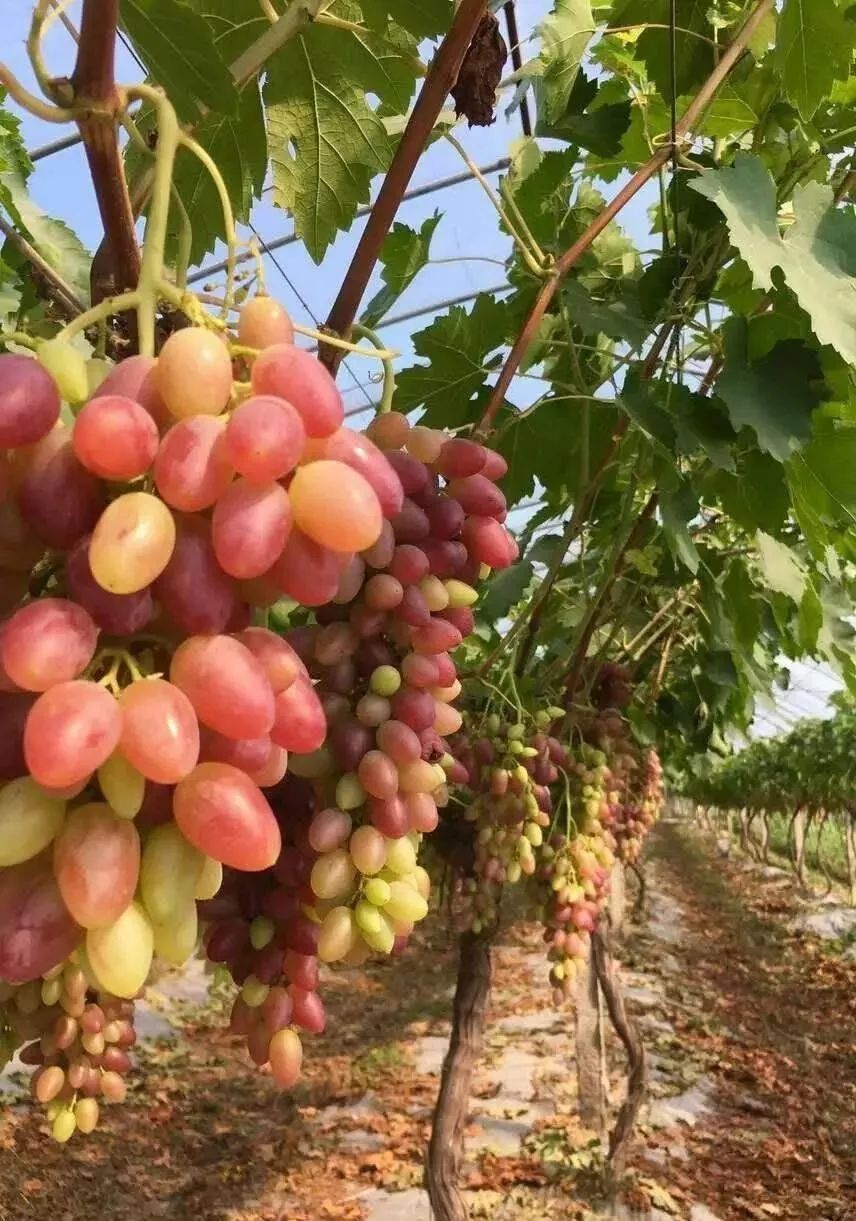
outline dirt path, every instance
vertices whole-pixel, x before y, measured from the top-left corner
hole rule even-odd
[[[630,1009],[642,1026],[652,1068],[651,1092],[634,1145],[625,1207],[604,1212],[591,1195],[602,1160],[597,1141],[578,1121],[572,1011],[549,1006],[539,928],[521,921],[498,945],[486,1047],[476,1080],[467,1137],[466,1194],[473,1221],[587,1221],[604,1215],[634,1221],[856,1221],[856,1071],[852,1049],[856,963],[833,957],[814,937],[786,932],[794,908],[793,888],[717,858],[714,846],[666,824],[656,832],[649,864],[649,918],[627,938],[621,969]],[[10,1105],[0,1116],[0,1221],[140,1221],[427,1221],[429,1214],[421,1185],[424,1150],[446,1042],[455,967],[455,943],[439,921],[430,921],[412,953],[358,972],[332,974],[324,989],[331,1017],[326,1035],[307,1040],[305,1078],[292,1094],[279,1095],[224,1032],[224,996],[202,971],[162,981],[144,1015],[139,1070],[127,1105],[110,1109],[97,1135],[61,1148],[46,1140],[14,1077],[0,1081]],[[612,1102],[623,1097],[622,1056],[610,1045]]]
[[[788,931],[802,908],[792,879],[739,862],[718,858],[712,842],[668,823],[660,828],[652,847],[654,874],[652,902],[655,912],[658,892],[671,894],[683,910],[683,936],[671,949],[681,966],[680,998],[687,1011],[676,1009],[671,1017],[685,1051],[706,1060],[713,1087],[711,1112],[685,1135],[688,1157],[670,1169],[670,1179],[692,1198],[706,1202],[722,1221],[775,1218],[785,1221],[852,1221],[856,1216],[856,962],[808,934]]]

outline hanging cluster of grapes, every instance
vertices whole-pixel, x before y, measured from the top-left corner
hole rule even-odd
[[[0,982],[53,994],[56,970],[82,971],[88,1003],[127,1004],[143,989],[154,954],[180,965],[198,944],[199,904],[214,898],[228,869],[226,891],[249,917],[246,946],[218,948],[214,929],[208,952],[235,967],[244,1006],[265,1012],[268,1060],[278,1081],[294,1080],[301,1047],[291,1025],[318,1028],[316,953],[327,962],[390,949],[426,911],[427,879],[416,866],[417,838],[434,827],[445,784],[446,735],[461,723],[451,704],[461,689],[449,653],[471,629],[478,573],[512,563],[517,549],[504,527],[505,501],[495,483],[506,464],[485,448],[386,414],[366,437],[343,426],[343,403],[332,378],[311,354],[295,347],[290,319],[274,301],[260,296],[244,306],[236,336],[242,358],[233,363],[229,335],[193,326],[170,335],[157,358],[131,357],[90,388],[91,370],[72,347],[52,340],[32,356],[0,355],[0,568],[6,617],[0,629],[0,799]],[[253,621],[282,597],[314,610],[315,622],[286,639]],[[54,1045],[46,1009],[43,1069],[61,1069],[73,1121],[79,1099],[70,1073],[78,1044]],[[284,781],[291,757],[295,773],[312,779],[312,817],[291,824]],[[265,1050],[257,1014],[245,1023],[255,1059]],[[12,1049],[16,1024],[5,1024],[4,1048]],[[55,1133],[66,1140],[75,1126],[65,1117]]]
[[[644,839],[659,817],[663,802],[662,768],[656,749],[641,749],[632,736],[628,722],[614,710],[608,709],[592,716],[584,726],[585,737],[608,754],[609,766],[606,778],[606,798],[601,811],[601,821],[612,837],[616,857],[625,864],[638,860]]]
[[[226,962],[242,990],[232,1015],[233,1028],[247,1035],[251,1054],[262,1063],[269,1058],[277,1079],[292,1080],[303,1054],[294,1033],[280,1033],[289,1022],[311,1033],[324,1029],[324,1007],[316,993],[319,961],[358,965],[373,951],[388,953],[403,946],[415,923],[428,913],[429,878],[416,861],[420,837],[435,830],[452,760],[445,736],[459,730],[462,718],[452,704],[462,690],[450,653],[473,628],[474,583],[482,566],[505,567],[517,552],[501,521],[506,505],[493,480],[505,472],[501,458],[477,444],[411,425],[403,416],[392,413],[377,418],[368,431],[389,462],[399,489],[394,511],[375,543],[350,562],[310,622],[287,635],[309,672],[320,707],[319,733],[310,724],[289,768],[305,781],[302,821],[289,814],[288,841],[268,881],[244,878],[235,886],[232,908],[207,942],[209,957]]]
[[[455,742],[457,765],[453,776],[469,790],[463,818],[472,825],[474,836],[474,855],[471,875],[462,883],[472,908],[471,923],[475,933],[492,925],[497,919],[503,886],[533,875],[536,869],[536,852],[544,841],[544,829],[549,827],[553,802],[550,787],[559,777],[558,767],[567,765],[568,755],[564,746],[547,732],[551,723],[563,710],[551,707],[514,723],[504,723],[499,715],[491,712],[472,728],[472,737],[464,735]]]
[[[99,1117],[99,1098],[108,1102],[122,1102],[126,1094],[125,1075],[131,1067],[129,1051],[136,1041],[132,1002],[91,990],[85,972],[74,961],[54,967],[42,977],[17,986],[0,982],[0,1061],[20,1047],[21,1063],[37,1067],[30,1082],[32,1098],[43,1104],[55,1138],[62,1143],[77,1130],[87,1134],[95,1130]]]
[[[537,878],[545,893],[543,915],[550,967],[549,978],[556,1004],[571,997],[576,978],[588,955],[590,934],[595,931],[608,896],[609,880],[614,863],[614,840],[604,824],[607,806],[607,785],[611,775],[606,754],[583,741],[568,752],[563,790],[559,798],[563,803],[564,831],[556,831],[542,847]]]

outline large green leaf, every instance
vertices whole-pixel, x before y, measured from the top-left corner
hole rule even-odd
[[[850,364],[856,364],[856,294],[853,290],[853,277],[856,273],[856,216],[852,211],[835,211],[831,188],[813,182],[794,190],[794,223],[783,238],[778,231],[775,182],[759,158],[739,153],[733,165],[719,170],[707,170],[690,182],[691,187],[715,202],[725,215],[732,241],[752,271],[755,285],[768,291],[774,287],[774,268],[780,268],[786,283],[811,319],[812,327],[821,343],[832,345]]]
[[[388,18],[418,38],[434,37],[445,32],[451,24],[453,13],[453,0],[372,0],[373,8],[379,9]]]
[[[738,459],[736,474],[720,471],[714,471],[706,481],[705,493],[718,499],[723,509],[736,523],[751,532],[759,528],[769,533],[775,532],[782,526],[790,507],[790,496],[782,465],[767,454],[751,448]]]
[[[776,592],[784,594],[799,605],[806,588],[807,578],[804,566],[792,549],[760,530],[756,536],[756,542],[760,571],[767,585]]]
[[[252,79],[242,88],[236,114],[209,113],[194,129],[195,139],[211,156],[221,171],[236,219],[245,222],[249,220],[254,202],[262,195],[267,168],[267,135],[258,82]],[[213,249],[216,241],[225,238],[221,203],[212,178],[200,161],[182,150],[176,162],[175,185],[190,217],[193,231],[191,263],[197,263]],[[267,24],[245,0],[242,8],[232,0],[195,0],[196,5],[205,5],[207,19],[213,30],[218,51],[224,61],[231,63],[257,38]],[[230,10],[211,12],[212,7],[223,10],[228,1]]]
[[[528,172],[520,172],[516,167],[509,180],[513,191],[515,204],[522,214],[532,234],[541,245],[549,249],[557,246],[559,229],[563,218],[567,212],[571,190],[571,172],[577,160],[577,155],[574,149],[542,153],[532,143],[534,169],[527,166]]]
[[[777,344],[762,359],[750,361],[748,348],[749,328],[745,318],[732,318],[724,325],[725,363],[716,384],[718,393],[726,404],[732,424],[738,430],[746,425],[754,430],[760,447],[780,461],[785,461],[795,449],[801,448],[811,437],[811,415],[819,400],[820,366],[816,352],[798,340],[786,340]]]
[[[620,297],[612,301],[602,301],[592,297],[578,281],[568,280],[562,291],[562,298],[570,316],[585,335],[604,334],[613,339],[623,341],[634,351],[641,348],[650,331],[649,325],[634,310],[632,303]]]
[[[25,183],[33,168],[23,140],[19,119],[2,105],[6,97],[6,92],[0,87],[0,207],[6,211],[17,226],[22,224],[21,218],[16,209],[12,194],[4,180],[6,174],[15,174],[20,183]]]
[[[842,510],[852,523],[856,521],[856,428],[851,426],[822,432],[815,436],[800,456],[811,477],[818,483],[835,508]]]
[[[212,25],[186,0],[121,0],[121,20],[137,51],[155,81],[167,91],[181,118],[193,123],[199,119],[202,106],[221,114],[237,115],[239,100],[238,93],[228,65],[218,52]]]
[[[542,103],[544,120],[548,123],[557,122],[564,114],[587,46],[596,28],[589,0],[556,0],[553,10],[539,28],[543,48],[537,62],[538,73],[541,79],[540,99]]]
[[[608,80],[603,84],[589,79],[581,68],[573,85],[565,112],[554,121],[549,122],[544,115],[539,115],[536,135],[563,140],[575,144],[601,158],[613,158],[618,154],[622,138],[630,123],[631,105],[624,82],[616,79]]]
[[[553,504],[566,505],[578,491],[581,462],[581,447],[585,434],[582,411],[589,410],[588,430],[589,451],[586,465],[590,471],[596,469],[610,443],[618,417],[615,408],[610,405],[584,404],[573,397],[556,394],[542,403],[531,413],[507,418],[497,447],[509,464],[509,471],[501,484],[510,504],[532,494],[538,483],[545,488]]]
[[[275,202],[293,213],[296,229],[314,259],[319,262],[338,231],[349,228],[359,205],[369,201],[371,177],[389,166],[393,147],[380,115],[406,112],[419,69],[415,41],[401,28],[382,20],[382,7],[372,0],[357,4],[347,0],[337,0],[330,11],[362,27],[355,30],[315,23],[280,50],[270,64],[264,87]],[[362,16],[375,24],[361,25]],[[372,100],[376,98],[380,108],[374,110]]]
[[[404,412],[423,406],[426,411],[426,423],[437,426],[456,426],[474,419],[474,397],[486,384],[489,374],[486,364],[489,355],[501,347],[504,341],[505,308],[503,303],[488,295],[480,295],[469,312],[459,306],[440,316],[413,338],[415,352],[429,363],[415,365],[402,371],[396,379],[395,408]]]
[[[694,575],[699,569],[699,555],[688,528],[688,524],[698,513],[698,498],[688,482],[682,481],[675,490],[662,492],[660,498],[660,510],[666,540],[673,555]]]
[[[18,173],[11,172],[3,175],[0,181],[0,203],[3,196],[7,196],[11,203],[13,214],[20,218],[20,224],[34,246],[46,261],[77,294],[84,301],[89,301],[89,275],[91,263],[91,256],[74,232],[63,221],[52,218],[40,208],[28,194]]]
[[[670,0],[617,0],[610,18],[610,26],[638,25],[642,31],[636,44],[636,55],[644,62],[649,77],[662,97],[669,97],[673,87],[670,60]],[[677,95],[692,93],[711,71],[714,63],[713,32],[708,15],[713,11],[710,0],[675,0],[675,21],[678,28],[675,91]]]
[[[775,53],[775,58],[786,94],[796,106],[804,120],[810,119],[820,104],[830,94],[834,81],[845,81],[849,75],[856,25],[845,17],[844,6],[839,7],[835,0],[785,0],[779,17]]]
[[[418,232],[401,223],[395,223],[383,244],[380,257],[381,271],[384,286],[369,303],[364,312],[361,321],[369,327],[374,327],[389,310],[414,279],[418,273],[428,262],[432,237],[442,215],[437,211],[433,216],[424,221]]]

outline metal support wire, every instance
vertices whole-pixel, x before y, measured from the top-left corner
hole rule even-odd
[[[403,201],[409,201],[454,186],[462,184],[475,177],[469,170],[413,188],[404,194]],[[226,270],[228,261],[221,260],[198,270],[188,277],[189,285]],[[277,250],[301,240],[297,234],[293,232],[274,239],[266,244],[267,251]],[[479,168],[482,174],[498,172],[509,168],[511,161],[507,158],[503,158]],[[356,219],[367,216],[372,211],[372,205],[366,205],[359,208],[355,215]],[[242,263],[253,257],[251,253],[246,252],[239,255],[236,261]]]
[[[468,303],[484,293],[492,295],[513,290],[513,285],[506,283],[483,288],[391,316],[382,320],[377,324],[376,329],[381,330],[391,326],[462,304]]]

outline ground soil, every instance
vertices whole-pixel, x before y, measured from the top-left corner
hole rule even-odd
[[[408,955],[361,972],[333,975],[325,993],[331,1014],[327,1035],[306,1039],[306,1074],[294,1093],[280,1096],[223,1031],[224,997],[169,1008],[179,1037],[145,1043],[129,1102],[110,1110],[96,1135],[59,1148],[46,1138],[38,1114],[14,1101],[0,1117],[0,1221],[159,1221],[360,1221],[368,1217],[422,1217],[414,1209],[454,980],[456,943],[437,917]],[[843,948],[787,929],[802,902],[791,881],[718,855],[713,841],[688,828],[665,823],[653,835],[646,866],[649,918],[631,930],[622,954],[629,1010],[639,1021],[652,1054],[652,1106],[642,1114],[621,1216],[700,1221],[856,1221],[856,964]],[[601,1161],[596,1140],[576,1122],[572,1013],[545,1017],[549,999],[536,927],[523,920],[507,931],[495,955],[495,983],[482,1072],[476,1082],[466,1177],[471,1214],[497,1221],[572,1221],[602,1214],[597,1194]],[[524,1118],[520,1147],[495,1152],[483,1138],[491,1099],[524,1067],[536,1084],[531,1099],[502,1107],[498,1124]],[[697,1114],[657,1121],[663,1099],[703,1096]],[[622,1058],[610,1044],[613,1100],[620,1101]],[[382,1195],[386,1212],[371,1210]]]

